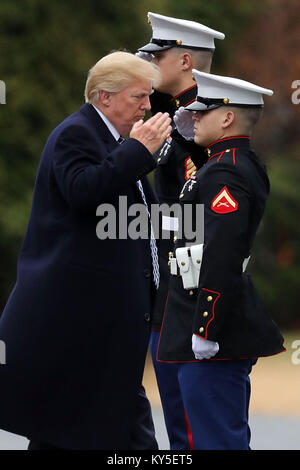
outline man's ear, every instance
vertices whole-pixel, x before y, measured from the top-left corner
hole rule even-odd
[[[100,90],[99,93],[99,102],[103,105],[107,107],[109,107],[111,102],[111,93],[103,90]]]
[[[193,59],[191,54],[187,52],[186,52],[182,54],[181,58],[182,70],[187,71],[189,71],[193,66]]]
[[[236,117],[234,111],[230,110],[228,110],[224,113],[222,121],[222,128],[225,129],[226,129],[232,125],[236,121]]]

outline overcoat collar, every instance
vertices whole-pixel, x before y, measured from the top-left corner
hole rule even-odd
[[[85,115],[89,120],[92,125],[101,136],[102,140],[103,139],[110,149],[116,148],[119,144],[111,133],[106,125],[92,105],[90,103],[86,103],[78,110]]]

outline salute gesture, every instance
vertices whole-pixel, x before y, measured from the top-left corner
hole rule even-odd
[[[168,113],[162,113],[160,112],[155,115],[145,122],[142,119],[135,123],[130,133],[130,138],[134,138],[140,142],[148,149],[150,153],[154,154],[159,148],[170,133],[172,129],[171,124],[170,126],[171,120]]]

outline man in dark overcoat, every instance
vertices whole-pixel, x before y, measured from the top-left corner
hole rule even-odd
[[[0,320],[0,337],[6,346],[6,364],[0,366],[0,428],[25,436],[31,441],[29,449],[119,449],[144,448],[139,434],[140,412],[145,413],[141,384],[150,331],[153,296],[158,285],[155,247],[150,237],[134,239],[109,232],[106,238],[98,227],[104,216],[100,205],[109,204],[115,211],[117,229],[120,218],[120,196],[127,199],[127,206],[137,203],[148,205],[157,201],[145,176],[156,166],[153,155],[171,130],[168,115],[160,113],[143,123],[145,112],[150,109],[149,95],[159,76],[158,68],[126,52],[115,52],[101,59],[89,72],[85,92],[86,103],[54,129],[46,143],[38,169],[29,221],[18,261],[17,280]],[[129,133],[131,138],[124,141],[122,137]],[[128,216],[127,225],[133,219]]]

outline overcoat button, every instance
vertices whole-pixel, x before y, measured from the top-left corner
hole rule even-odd
[[[208,296],[207,298],[207,302],[208,300],[209,302],[213,300],[213,297],[212,296]]]
[[[204,332],[204,328],[202,327],[200,327],[199,330],[200,333],[203,333]]]
[[[147,269],[144,269],[144,274],[146,278],[149,278],[151,276],[151,272]]]

